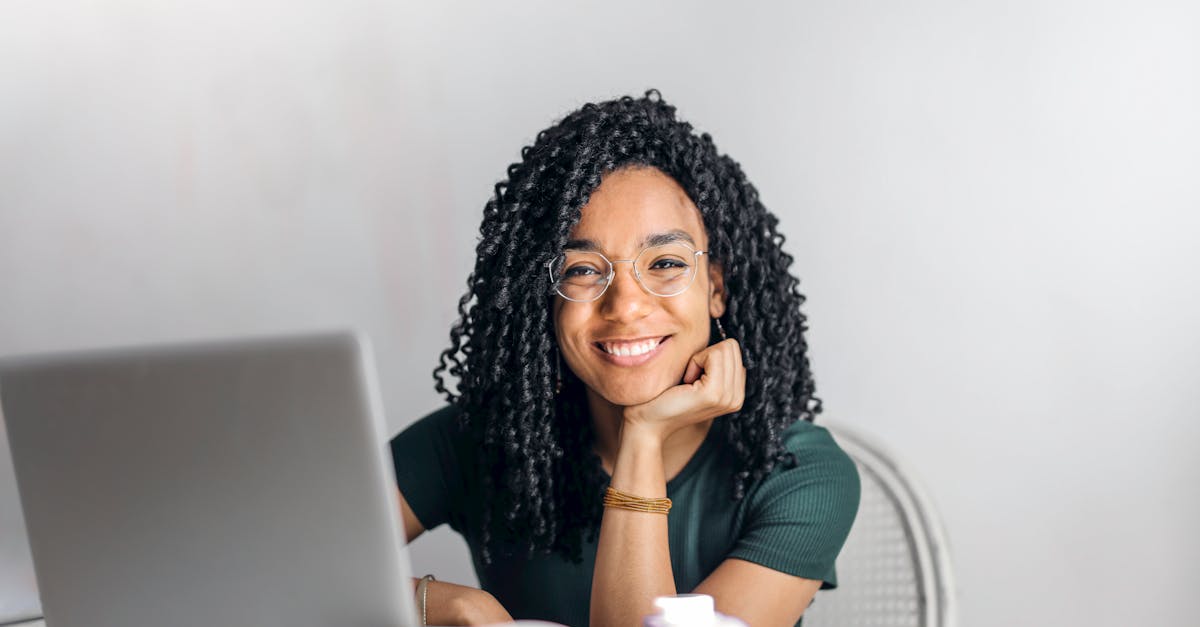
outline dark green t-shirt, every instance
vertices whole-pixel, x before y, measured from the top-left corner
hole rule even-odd
[[[781,442],[795,456],[796,466],[787,469],[780,463],[739,501],[730,499],[731,477],[736,468],[736,455],[720,436],[717,422],[682,471],[667,483],[667,495],[673,503],[668,519],[670,556],[677,593],[690,592],[727,558],[738,558],[796,576],[823,581],[822,590],[837,587],[834,564],[856,515],[861,491],[856,466],[824,428],[802,420],[786,428]],[[468,437],[457,430],[455,408],[449,405],[418,420],[390,441],[399,489],[426,530],[448,522],[468,543],[481,587],[495,596],[514,618],[548,620],[572,626],[587,625],[596,546],[584,538],[583,563],[575,564],[557,554],[495,558],[489,567],[483,566],[477,529],[485,501],[477,477],[477,454]]]

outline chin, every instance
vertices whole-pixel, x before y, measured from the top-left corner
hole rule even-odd
[[[607,389],[601,391],[601,395],[609,402],[619,406],[628,406],[641,404],[653,400],[671,386],[665,385],[653,385],[647,384],[618,389]]]

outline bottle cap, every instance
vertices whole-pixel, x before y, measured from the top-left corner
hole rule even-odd
[[[681,594],[681,595],[657,597],[653,603],[661,610],[661,619],[666,625],[696,627],[711,625],[717,622],[713,599],[710,595],[702,594]]]

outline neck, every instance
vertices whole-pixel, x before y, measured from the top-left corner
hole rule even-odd
[[[586,393],[590,416],[596,438],[594,450],[600,457],[605,471],[612,476],[615,459],[620,447],[621,431],[624,425],[623,406],[614,404],[589,389]],[[705,439],[713,423],[712,419],[677,430],[669,435],[663,443],[663,455],[664,475],[668,481],[676,476],[694,455]]]

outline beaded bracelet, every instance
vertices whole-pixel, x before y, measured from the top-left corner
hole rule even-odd
[[[643,498],[608,487],[605,493],[603,503],[605,507],[612,507],[634,511],[642,512],[668,514],[672,504],[670,498]]]

